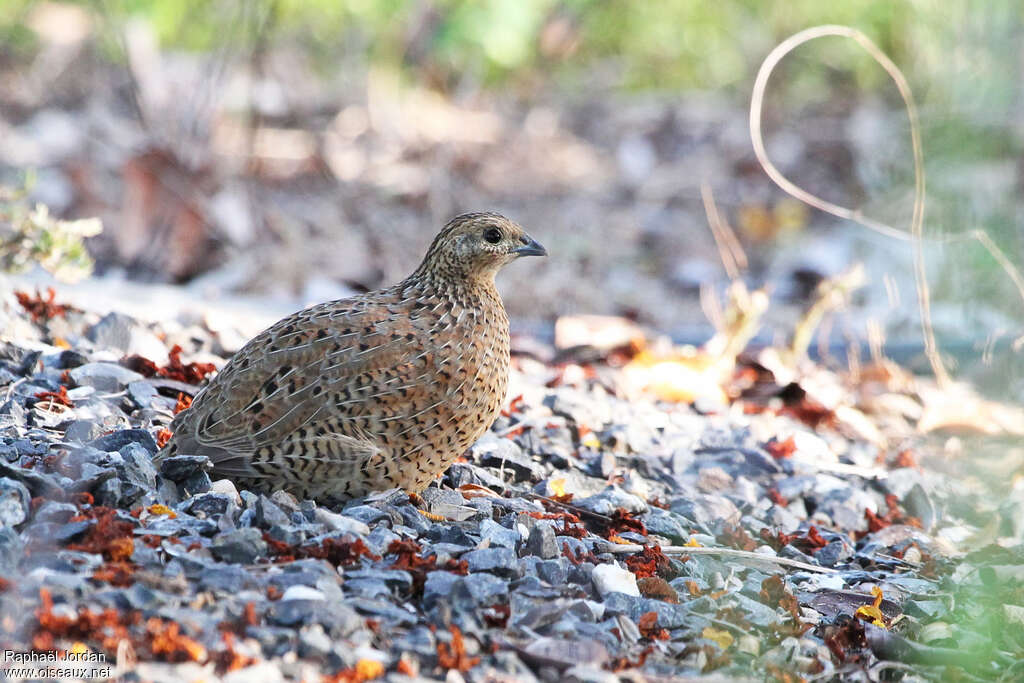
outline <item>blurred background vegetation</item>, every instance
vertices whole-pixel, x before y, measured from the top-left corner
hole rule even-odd
[[[837,339],[863,339],[863,320],[881,316],[890,339],[920,342],[908,250],[848,224],[795,206],[761,174],[750,152],[744,123],[754,75],[770,49],[794,32],[815,24],[844,23],[867,33],[905,72],[920,106],[929,191],[925,232],[936,238],[982,227],[1016,264],[1022,261],[1024,113],[1024,5],[1015,0],[790,1],[468,0],[117,0],[75,3],[4,0],[0,5],[0,65],[6,86],[0,97],[0,130],[46,148],[45,113],[64,112],[85,137],[73,155],[9,154],[0,161],[0,181],[15,183],[26,167],[41,168],[36,194],[64,218],[99,214],[107,229],[91,245],[101,272],[125,271],[130,277],[187,282],[221,271],[242,258],[271,260],[225,282],[235,290],[320,298],[344,287],[375,287],[407,270],[438,220],[467,207],[505,209],[549,239],[561,261],[512,312],[541,322],[574,310],[626,314],[681,336],[690,334],[686,321],[700,316],[697,288],[724,284],[697,188],[706,179],[750,255],[752,285],[774,284],[778,310],[803,305],[811,285],[859,259],[874,267],[861,316]],[[907,116],[889,77],[849,41],[829,38],[806,45],[785,60],[771,79],[765,117],[769,151],[789,178],[819,195],[904,229],[910,221],[913,181]],[[929,246],[929,275],[936,299],[936,324],[951,353],[970,363],[989,334],[1020,335],[1023,304],[1012,283],[978,245]],[[163,252],[188,252],[170,265],[124,246],[129,228],[155,242],[162,227],[129,211],[152,196],[151,179],[182,197],[198,196],[186,213],[208,232],[165,217],[183,237]],[[1024,397],[1016,354],[992,378],[1001,390]],[[323,255],[325,243],[367,257],[373,269],[359,269]],[[242,185],[248,237],[231,226],[232,192]],[[447,133],[403,134],[443,110],[450,119]],[[374,95],[403,102],[389,134]],[[340,206],[318,214],[317,203],[291,207],[287,201],[334,194]],[[248,148],[225,146],[227,120],[240,122]],[[583,239],[620,245],[614,253],[599,255]],[[548,153],[553,180],[532,177]],[[322,273],[331,287],[307,287],[309,273]],[[68,197],[52,190],[54,176],[71,188]]]

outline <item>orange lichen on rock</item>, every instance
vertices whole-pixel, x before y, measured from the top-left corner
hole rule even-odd
[[[37,288],[35,296],[22,291],[16,291],[15,295],[19,303],[30,315],[33,321],[48,320],[57,317],[65,317],[67,312],[75,310],[72,306],[55,303],[55,290],[48,286],[45,300]]]
[[[323,678],[324,683],[362,683],[382,677],[385,673],[386,669],[382,663],[376,660],[368,659],[363,658],[357,661],[356,665],[351,668],[342,670],[335,674]]]
[[[424,557],[420,555],[422,548],[418,542],[411,540],[396,540],[391,542],[387,550],[388,555],[395,554],[396,558],[390,568],[409,572],[412,577],[412,592],[414,596],[421,596],[427,573],[438,570],[445,570],[462,575],[468,574],[468,563],[464,560],[449,559],[445,566],[439,566],[435,555]]]
[[[743,527],[738,525],[726,524],[721,532],[718,536],[718,540],[726,546],[735,548],[746,551],[752,551],[757,548],[757,543]]]
[[[145,624],[145,629],[149,639],[150,649],[153,655],[165,661],[176,662],[192,661],[201,662],[206,660],[207,656],[206,649],[199,643],[193,639],[180,633],[180,627],[177,622],[167,621],[157,617],[150,617]]]
[[[107,608],[100,612],[95,612],[82,607],[73,615],[58,615],[53,612],[54,604],[50,592],[42,587],[39,592],[41,605],[35,610],[38,627],[32,639],[32,648],[38,650],[56,650],[57,638],[63,638],[95,643],[108,652],[115,652],[119,642],[123,639],[131,640],[129,627],[139,622],[138,612],[122,613],[113,608]]]
[[[791,618],[790,623],[773,625],[772,629],[780,639],[791,636],[801,636],[814,625],[803,622],[798,599],[788,590],[781,575],[773,575],[762,581],[759,597],[763,603],[772,607],[778,606],[786,610]]]
[[[888,509],[886,513],[880,516],[869,509],[865,508],[865,515],[868,525],[867,531],[854,532],[854,536],[858,539],[870,533],[876,532],[893,524],[901,524],[919,528],[923,526],[918,518],[904,514],[900,506],[898,497],[892,494],[886,494],[885,501]]]
[[[158,366],[152,361],[142,356],[134,355],[122,359],[121,364],[147,377],[157,376],[192,384],[199,384],[210,374],[217,369],[212,363],[201,363],[197,362],[183,363],[180,357],[183,350],[180,345],[175,344],[168,353],[169,361],[164,367]]]
[[[658,626],[658,612],[651,611],[644,614],[637,620],[637,626],[640,633],[643,637],[654,640],[666,640],[670,637],[667,630]]]
[[[117,518],[117,510],[103,506],[94,506],[71,518],[71,521],[95,520],[95,524],[89,528],[80,542],[67,545],[67,549],[103,555],[106,560],[114,562],[126,561],[134,551],[134,524]]]
[[[177,414],[189,408],[192,403],[192,397],[188,396],[182,392],[179,392],[177,398],[176,404],[173,410],[173,414]]]
[[[42,391],[34,394],[34,398],[39,399],[39,402],[48,401],[51,407],[56,404],[68,407],[74,407],[72,400],[67,396],[67,386],[61,385],[57,392],[49,391]]]
[[[481,657],[467,657],[464,640],[460,628],[451,624],[450,629],[452,639],[450,644],[439,641],[437,645],[438,665],[447,670],[454,669],[464,674],[479,663]]]
[[[663,578],[656,576],[638,578],[637,585],[640,592],[644,597],[663,601],[674,604],[678,604],[679,600],[677,591]]]
[[[162,448],[170,441],[173,436],[173,432],[167,428],[161,428],[157,433],[156,437],[156,441],[158,448]]]
[[[234,671],[245,668],[255,663],[255,659],[238,652],[235,648],[235,637],[233,633],[229,631],[222,631],[221,635],[223,644],[223,649],[219,650],[214,657],[219,674]]]
[[[765,449],[774,459],[779,460],[785,458],[791,457],[796,450],[795,437],[791,436],[781,442],[773,438],[764,444]]]
[[[379,560],[380,556],[374,554],[360,538],[349,541],[331,537],[326,538],[319,544],[293,545],[273,539],[268,533],[264,533],[263,538],[273,555],[280,561],[292,561],[306,558],[325,559],[335,566],[348,566],[358,562],[360,558],[365,557],[374,560]]]
[[[651,577],[668,572],[671,566],[669,558],[661,550],[659,546],[645,546],[642,551],[634,555],[627,557],[625,561],[627,568],[639,578]]]
[[[135,581],[134,575],[135,565],[127,562],[110,562],[99,567],[93,572],[92,576],[93,580],[104,582],[116,587],[126,587],[132,585]]]

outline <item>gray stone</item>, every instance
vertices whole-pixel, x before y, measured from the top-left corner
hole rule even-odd
[[[687,497],[674,500],[671,504],[672,512],[679,514],[708,529],[714,529],[726,524],[738,524],[742,516],[736,505],[726,498],[721,496],[698,493]]]
[[[538,577],[550,585],[555,586],[561,586],[565,584],[568,578],[568,574],[566,564],[568,560],[561,559],[553,560],[547,560],[536,563],[536,572]]]
[[[88,362],[88,358],[82,353],[68,349],[60,352],[52,357],[52,362],[50,356],[44,357],[44,364],[58,370],[69,370],[80,366]]]
[[[220,561],[244,564],[252,564],[258,558],[267,555],[267,545],[258,529],[252,528],[243,528],[226,532],[215,538],[210,551]]]
[[[258,526],[256,519],[256,511],[252,507],[244,510],[239,514],[236,526],[243,527],[243,526],[250,527]]]
[[[476,442],[471,449],[472,455],[480,464],[514,473],[516,481],[530,480],[537,481],[543,478],[546,472],[543,466],[535,462],[512,440],[496,436],[493,432],[489,432]]]
[[[402,570],[394,570],[378,569],[367,569],[345,570],[344,575],[346,582],[357,579],[375,579],[402,590],[406,590],[410,588],[412,584],[412,577],[409,572]]]
[[[595,640],[580,638],[567,640],[543,637],[531,641],[522,651],[523,656],[537,664],[555,666],[561,668],[577,665],[581,662],[585,662],[594,667],[600,667],[610,658],[607,649],[601,642]]]
[[[48,535],[50,541],[60,544],[67,544],[73,541],[80,539],[89,529],[95,525],[95,521],[91,520],[79,520],[81,521],[67,522],[54,526]]]
[[[520,537],[519,532],[505,527],[489,519],[485,519],[481,521],[479,529],[482,540],[488,542],[491,547],[503,547],[515,549],[519,545]]]
[[[467,561],[470,572],[486,571],[502,576],[510,577],[515,575],[518,567],[517,559],[514,550],[507,548],[486,548],[468,552],[461,558]]]
[[[36,511],[33,517],[33,523],[65,523],[73,516],[77,514],[77,508],[72,504],[49,500],[45,502]]]
[[[345,533],[351,533],[363,536],[368,535],[370,531],[369,527],[364,523],[356,519],[335,513],[325,508],[317,507],[314,512],[315,521],[322,524],[329,530]]]
[[[564,417],[575,424],[585,425],[593,430],[597,430],[612,419],[611,403],[604,401],[597,401],[586,395],[567,387],[559,387],[552,390],[543,400],[543,404],[549,407],[554,415]]]
[[[164,344],[156,335],[135,319],[123,313],[110,312],[95,324],[86,330],[85,336],[100,348],[121,350],[125,355],[140,355],[160,365],[166,364],[168,360],[167,350]]]
[[[158,450],[154,437],[148,431],[143,429],[122,429],[103,436],[89,443],[88,446],[107,452],[119,452],[126,446],[130,444],[139,444],[153,456]]]
[[[125,496],[122,487],[122,483],[120,479],[115,476],[104,478],[101,482],[93,491],[94,498],[97,504],[116,507],[122,504],[122,501],[130,505],[131,493],[141,493],[141,489],[136,489]]]
[[[574,665],[564,672],[560,679],[566,683],[617,683],[621,680],[616,674],[589,663]]]
[[[815,551],[814,556],[818,563],[826,567],[833,567],[837,564],[849,558],[853,555],[853,548],[841,540],[837,539],[831,541],[825,546]]]
[[[145,380],[142,375],[115,363],[101,362],[92,362],[68,371],[71,377],[78,386],[92,386],[98,391],[111,393],[121,391],[130,383]]]
[[[17,567],[23,553],[24,544],[16,531],[9,527],[0,527],[0,571],[7,575],[12,574]]]
[[[181,504],[182,509],[192,515],[199,516],[205,516],[206,518],[222,516],[230,509],[235,507],[234,501],[226,494],[209,492],[196,495]]]
[[[559,556],[559,549],[556,543],[554,530],[548,524],[538,523],[531,530],[524,550],[526,554],[533,555],[545,559],[550,559]]]
[[[385,512],[375,507],[367,505],[358,505],[344,509],[343,514],[348,517],[358,520],[369,526],[381,521],[390,520],[390,516]]]
[[[424,657],[435,657],[437,652],[436,638],[429,628],[423,625],[412,628],[407,632],[395,634],[392,641],[393,652],[403,652],[414,653]]]
[[[207,456],[183,455],[177,455],[163,458],[160,463],[160,475],[166,479],[176,482],[184,481],[195,474],[204,470],[212,469],[212,464]]]
[[[272,492],[269,497],[271,501],[283,509],[287,513],[295,512],[299,510],[299,501],[290,492],[279,489]]]
[[[648,512],[648,505],[641,498],[623,491],[616,486],[608,486],[604,491],[589,497],[574,501],[574,505],[599,514],[609,516],[613,514],[615,510],[620,508],[635,514],[640,514]]]
[[[6,477],[20,482],[27,487],[33,496],[41,496],[49,498],[56,498],[65,492],[57,483],[54,477],[27,468],[23,468],[0,459],[0,477]]]
[[[134,583],[128,588],[124,589],[123,593],[130,605],[132,609],[141,610],[151,609],[164,602],[165,597],[141,583]]]
[[[99,424],[93,420],[83,419],[74,420],[67,424],[64,435],[65,440],[74,443],[85,443],[93,440],[99,437],[102,433],[102,429]]]
[[[234,565],[220,565],[202,569],[198,577],[199,587],[203,590],[215,590],[233,593],[237,593],[247,584],[252,583],[247,573],[242,567]]]
[[[304,624],[320,624],[329,633],[336,637],[346,635],[362,626],[363,620],[351,609],[344,605],[331,603],[321,600],[289,600],[275,602],[267,614],[267,620],[272,624],[283,626],[296,626]]]
[[[129,383],[127,387],[127,394],[137,409],[148,409],[152,407],[159,394],[155,386],[151,383],[147,381],[135,381]]]
[[[428,573],[424,584],[423,595],[423,601],[424,607],[428,609],[440,601],[445,601],[449,599],[456,584],[463,579],[461,576],[445,571],[433,571]]]
[[[775,487],[781,496],[788,499],[792,499],[803,495],[811,491],[815,485],[815,477],[807,475],[797,475],[776,480]]]
[[[289,524],[285,525],[278,525],[270,527],[267,531],[268,536],[272,539],[276,541],[293,545],[303,542],[307,536],[302,527],[298,525]]]
[[[427,534],[428,538],[435,543],[444,543],[451,544],[465,548],[471,548],[476,545],[475,541],[467,535],[465,531],[460,527],[448,524],[436,524],[431,526]],[[423,515],[417,515],[422,519]]]
[[[489,573],[481,573],[467,575],[455,589],[456,591],[465,590],[471,599],[479,606],[487,606],[503,600],[508,595],[509,587],[508,582]]]
[[[212,481],[206,471],[198,471],[179,483],[179,488],[183,497],[209,492],[212,486]]]
[[[670,511],[655,507],[651,507],[648,513],[642,518],[649,534],[665,537],[677,544],[683,544],[689,540],[689,533],[683,526],[681,518]]]
[[[372,549],[375,554],[382,555],[386,553],[388,547],[390,547],[391,543],[397,540],[401,540],[401,538],[386,526],[380,525],[373,529],[369,535],[364,540],[367,545]]]
[[[30,507],[31,496],[26,486],[20,482],[13,479],[4,477],[0,479],[0,526],[14,527],[21,524],[28,518]]]
[[[353,598],[346,601],[350,606],[359,612],[380,618],[391,626],[405,626],[415,624],[418,619],[415,613],[408,611],[397,606],[390,601],[378,600],[366,598]]]
[[[331,650],[333,643],[326,633],[321,624],[313,624],[299,629],[299,651],[298,653],[300,657],[313,657],[322,658]]]
[[[137,442],[132,442],[118,450],[123,460],[124,466],[118,469],[119,477],[148,491],[156,488],[157,474],[152,462],[151,454],[144,446]]]
[[[391,590],[385,582],[376,579],[368,578],[363,579],[356,579],[346,580],[344,587],[346,594],[357,596],[368,598],[391,598]]]
[[[279,507],[266,496],[261,494],[257,499],[254,508],[255,515],[254,516],[255,524],[260,527],[283,526],[288,524],[290,520],[289,516]]]

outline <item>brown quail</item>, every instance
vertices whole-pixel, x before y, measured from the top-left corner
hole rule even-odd
[[[513,222],[495,213],[472,213],[455,217],[434,239],[419,267],[408,278],[389,288],[314,306],[286,317],[248,342],[172,423],[173,436],[160,455],[208,455],[215,473],[254,490],[284,489],[304,498],[345,499],[395,487],[418,493],[491,426],[505,397],[510,363],[508,318],[493,280],[498,269],[523,255],[546,255],[545,249]]]

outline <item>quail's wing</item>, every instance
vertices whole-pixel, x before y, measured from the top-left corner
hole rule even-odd
[[[301,429],[319,430],[325,423],[342,441],[349,440],[354,457],[358,451],[375,450],[358,417],[388,405],[388,397],[422,392],[432,354],[424,346],[415,319],[402,315],[397,301],[359,298],[319,305],[287,317],[252,340],[230,360],[217,378],[195,399],[194,408],[182,414],[191,423],[188,430],[200,452],[208,453],[217,465],[265,446],[278,445]]]

